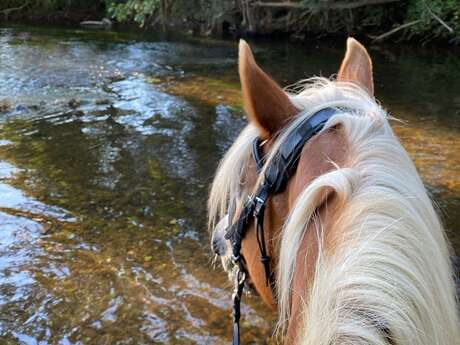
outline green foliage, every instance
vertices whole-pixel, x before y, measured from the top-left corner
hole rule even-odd
[[[168,26],[203,33],[221,32],[224,22],[235,30],[249,30],[264,34],[276,32],[294,33],[298,36],[332,33],[364,34],[377,36],[407,23],[412,24],[402,30],[397,30],[391,39],[415,39],[424,42],[440,39],[460,44],[460,0],[403,0],[378,4],[374,3],[352,8],[346,8],[357,1],[343,0],[261,0],[257,2],[276,2],[290,4],[297,3],[305,8],[253,6],[255,2],[239,0],[0,0],[0,9],[6,19],[13,13],[26,12],[30,14],[41,11],[46,14],[51,13],[82,11],[88,13],[94,12],[104,16],[104,9],[109,16],[120,22],[131,22],[143,27],[161,24],[164,28]]]
[[[128,21],[133,21],[137,23],[142,27],[146,24],[159,9],[160,7],[160,0],[130,0],[126,1],[109,1],[108,8],[108,12],[112,17],[121,22]]]
[[[174,22],[189,23],[205,23],[212,20],[213,16],[224,13],[223,7],[228,3],[235,1],[233,0],[106,0],[108,12],[111,17],[121,22],[134,22],[143,27],[148,25],[161,23],[163,24],[170,19]]]
[[[349,32],[371,34],[376,36],[388,31],[399,28],[400,26],[408,24],[406,28],[402,30],[398,30],[396,34],[390,37],[399,40],[416,40],[424,43],[440,39],[449,41],[455,43],[460,43],[460,4],[459,0],[401,0],[396,2],[383,5],[366,6],[353,10],[353,20],[348,22],[348,27],[339,27],[339,29],[347,29]],[[341,11],[338,15],[338,21],[343,24],[347,22],[347,11]],[[334,16],[329,15],[329,22],[332,22]]]
[[[460,4],[459,0],[411,0],[408,8],[407,21],[420,20],[419,24],[413,26],[410,30],[412,34],[423,38],[423,41],[429,41],[438,38],[442,38],[456,40],[460,40]]]
[[[27,10],[31,10],[35,9],[47,11],[53,11],[85,9],[95,9],[100,6],[104,4],[104,0],[0,0],[0,10],[18,9]]]
[[[315,15],[309,28],[314,31],[320,29],[338,32],[345,30],[355,33],[382,33],[408,23],[414,23],[399,32],[395,37],[406,39],[415,38],[423,42],[431,41],[440,38],[460,42],[460,0],[403,0],[382,4],[368,5],[350,10],[345,7],[354,1],[339,0],[329,1],[329,5],[334,4],[344,6],[342,10],[329,11],[322,7],[321,0],[300,0]]]

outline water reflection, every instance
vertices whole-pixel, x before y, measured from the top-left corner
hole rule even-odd
[[[205,201],[211,177],[218,161],[243,125],[236,71],[234,44],[226,42],[179,40],[149,37],[139,43],[128,33],[19,28],[0,30],[0,101],[5,100],[12,104],[0,117],[0,305],[0,338],[13,343],[112,344],[116,343],[225,344],[230,340],[230,291],[225,275],[212,268],[205,225]],[[376,66],[380,66],[377,89],[390,110],[409,122],[407,126],[394,125],[446,215],[454,245],[460,249],[457,213],[460,202],[458,137],[460,102],[437,102],[441,94],[455,99],[454,92],[432,87],[441,74],[452,85],[458,85],[457,71],[425,76],[431,85],[418,88],[424,97],[414,97],[413,85],[421,80],[405,74],[410,70],[421,71],[429,65],[422,53],[413,55],[396,50],[398,64],[381,51],[376,53]],[[343,52],[327,46],[316,48],[271,43],[256,45],[262,64],[284,85],[321,70],[325,75],[334,72]],[[244,305],[243,342],[264,344],[271,333],[273,317],[256,299]]]

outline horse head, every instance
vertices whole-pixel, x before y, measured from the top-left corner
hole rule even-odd
[[[412,162],[390,128],[387,114],[375,100],[371,59],[365,47],[350,37],[336,80],[320,78],[309,79],[298,94],[287,93],[258,66],[248,45],[242,40],[239,46],[239,71],[248,123],[220,163],[212,187],[208,203],[209,225],[212,230],[212,247],[233,279],[244,281],[247,287],[255,290],[265,303],[279,312],[279,324],[287,344],[453,344],[458,333],[458,319],[448,246],[442,227]]]

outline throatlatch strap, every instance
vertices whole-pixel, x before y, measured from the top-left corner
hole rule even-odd
[[[255,198],[254,217],[254,222],[259,249],[261,255],[260,259],[264,267],[265,274],[266,280],[266,286],[268,286],[270,281],[270,259],[267,253],[265,240],[264,229],[264,216],[266,201],[267,203],[268,193],[267,188],[262,188],[262,189]]]

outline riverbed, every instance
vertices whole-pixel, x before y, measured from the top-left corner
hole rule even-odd
[[[0,343],[12,344],[228,344],[231,336],[231,288],[219,266],[213,264],[206,224],[206,198],[216,165],[244,124],[237,71],[237,42],[118,31],[98,31],[64,28],[0,27]],[[391,115],[401,120],[393,122],[393,127],[411,156],[438,208],[455,251],[460,254],[460,57],[459,51],[399,46],[369,46],[375,68],[376,95]],[[329,76],[338,70],[345,42],[299,44],[276,41],[252,42],[257,61],[283,86],[314,75]],[[245,297],[242,330],[244,344],[265,344],[272,333],[274,315],[254,297]]]

